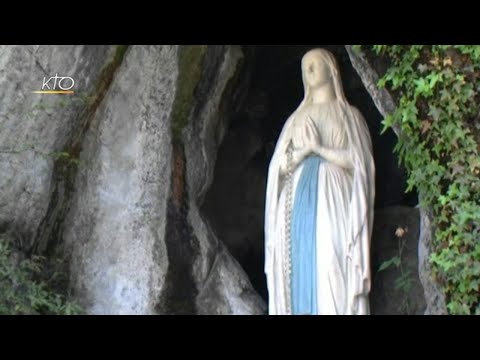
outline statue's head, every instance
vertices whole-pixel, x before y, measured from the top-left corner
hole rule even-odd
[[[305,91],[305,99],[307,100],[311,90],[322,87],[329,84],[333,85],[336,96],[344,100],[343,90],[336,60],[332,53],[324,49],[313,49],[305,54],[302,60],[302,74]]]
[[[331,81],[332,76],[331,65],[331,61],[332,61],[329,57],[333,58],[333,55],[327,51],[323,49],[314,49],[305,54],[302,60],[302,70],[304,82],[306,86],[312,89],[324,86],[326,84]]]

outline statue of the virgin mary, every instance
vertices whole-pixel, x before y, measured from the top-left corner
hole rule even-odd
[[[269,315],[320,315],[335,314],[342,315],[369,314],[370,270],[370,242],[373,220],[374,192],[374,168],[371,139],[364,119],[358,110],[350,105],[345,97],[336,61],[331,53],[323,49],[316,49],[307,53],[302,60],[302,70],[305,93],[304,100],[287,121],[282,131],[269,167],[266,199],[265,236],[265,267],[269,297]]]

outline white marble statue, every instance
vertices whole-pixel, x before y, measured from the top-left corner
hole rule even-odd
[[[316,49],[307,53],[302,60],[302,69],[305,92],[304,100],[287,121],[280,136],[269,168],[265,215],[265,272],[267,276],[270,315],[370,315],[369,296],[371,279],[370,268],[370,242],[373,220],[374,192],[374,168],[371,140],[366,123],[359,111],[348,103],[344,94],[336,61],[331,53],[323,49]]]

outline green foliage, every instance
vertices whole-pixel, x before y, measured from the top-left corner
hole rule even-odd
[[[20,260],[18,255],[12,249],[9,243],[0,236],[0,315],[75,315],[81,313],[81,309],[73,303],[66,301],[64,297],[52,290],[52,284],[60,274],[54,272],[48,279],[44,279],[46,272],[45,259],[38,257]]]
[[[396,125],[403,131],[395,149],[409,174],[408,189],[417,188],[421,196],[421,206],[430,206],[433,211],[433,217],[435,233],[431,260],[436,280],[443,288],[447,297],[448,309],[451,314],[480,314],[480,145],[479,97],[480,85],[480,46],[468,45],[414,45],[374,45],[366,50],[381,57],[389,63],[389,69],[380,81],[379,86],[388,88],[398,100],[398,109],[384,120],[384,130]]]

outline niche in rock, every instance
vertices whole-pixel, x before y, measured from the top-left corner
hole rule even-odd
[[[242,73],[236,86],[244,92],[233,92],[242,99],[237,111],[232,111],[228,121],[228,130],[218,153],[213,181],[201,209],[219,238],[243,267],[255,288],[264,299],[268,297],[264,272],[264,217],[265,195],[268,167],[278,137],[287,119],[303,99],[303,87],[301,75],[301,59],[308,50],[318,47],[325,48],[333,52],[339,64],[345,92],[349,102],[360,110],[367,121],[372,137],[376,167],[376,212],[391,208],[412,209],[417,203],[416,194],[405,194],[406,176],[393,152],[396,140],[395,134],[390,131],[380,136],[382,118],[351,64],[343,45],[271,45],[255,46],[245,45],[243,49],[245,57]],[[375,234],[372,243],[372,271],[387,254],[380,254],[375,250],[389,247],[381,241],[393,241],[389,239],[376,241]],[[381,313],[387,311],[389,299],[382,295],[375,295],[374,288],[371,293],[378,298],[372,300],[372,313]]]

